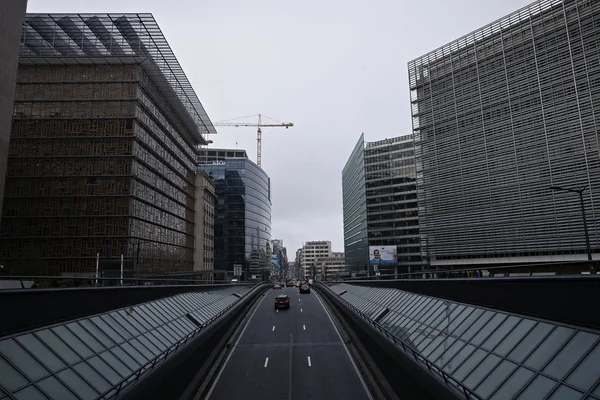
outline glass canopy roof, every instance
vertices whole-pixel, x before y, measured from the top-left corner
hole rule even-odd
[[[349,285],[342,283],[328,286],[336,293],[422,355],[428,360],[475,392],[472,398],[500,400],[512,399],[527,400],[551,400],[600,399],[600,355],[599,332],[453,302],[390,288],[379,288]]]
[[[0,339],[0,399],[59,399],[64,400],[113,398],[120,383],[129,384],[152,367],[151,363],[189,335],[200,330],[205,323],[250,291],[251,287],[234,287],[202,292],[186,293],[56,325],[46,327]]]

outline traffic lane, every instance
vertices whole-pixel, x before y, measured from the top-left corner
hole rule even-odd
[[[284,290],[275,289],[267,291],[265,295],[248,324],[244,333],[240,339],[239,343],[243,345],[250,344],[266,344],[289,343],[289,333],[294,333],[294,324],[296,319],[296,314],[300,313],[298,305],[293,303],[295,301],[292,292],[288,293]],[[284,293],[289,295],[291,304],[289,309],[280,309],[276,310],[274,306],[274,298],[278,295]]]
[[[289,367],[290,353],[289,346],[241,346],[236,348],[207,399],[214,400],[259,399],[288,399],[289,393]]]
[[[323,306],[316,296],[315,292],[311,288],[311,293],[307,294],[299,294],[299,307],[303,310],[299,314],[298,322],[293,326],[294,340],[298,343],[336,342],[341,340],[336,330]]]
[[[339,343],[328,345],[294,346],[292,366],[293,370],[292,379],[293,399],[309,399],[314,400],[325,399],[364,400],[371,399],[366,390],[343,344]]]

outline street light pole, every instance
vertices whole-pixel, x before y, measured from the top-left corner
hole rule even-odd
[[[590,245],[588,228],[584,202],[583,197],[583,192],[586,190],[587,186],[586,186],[581,189],[576,189],[564,188],[557,186],[551,186],[550,189],[557,191],[564,191],[576,193],[579,195],[581,209],[584,229],[585,239],[586,245],[586,249],[588,261],[592,261],[592,254]],[[593,265],[590,265],[590,273],[595,275],[595,269]]]

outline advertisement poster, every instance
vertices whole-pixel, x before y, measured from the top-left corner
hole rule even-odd
[[[271,269],[277,273],[280,271],[280,255],[278,254],[272,254],[271,257]]]
[[[397,264],[397,246],[369,246],[369,257],[371,265],[388,264]]]

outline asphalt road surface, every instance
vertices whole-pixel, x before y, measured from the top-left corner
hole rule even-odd
[[[249,320],[233,350],[227,359],[206,399],[215,400],[258,399],[291,400],[309,399],[314,400],[327,399],[361,400],[372,399],[328,313],[314,291],[309,294],[300,294],[297,288],[270,289],[262,299]],[[289,309],[274,310],[274,297],[282,292],[289,295],[291,304]]]

